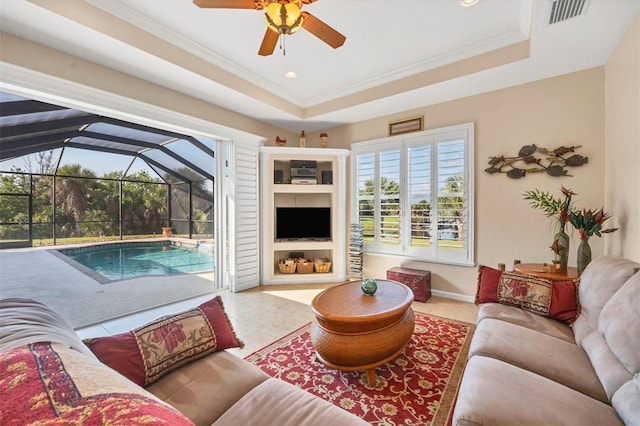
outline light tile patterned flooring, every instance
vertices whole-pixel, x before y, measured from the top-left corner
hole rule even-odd
[[[169,305],[163,306],[76,330],[81,338],[96,337],[123,333],[160,317],[192,308],[219,294],[223,300],[226,311],[238,336],[245,344],[244,349],[233,349],[229,351],[241,357],[249,355],[281,337],[314,320],[310,305],[314,296],[332,284],[320,285],[274,285],[264,286],[238,293],[222,290],[206,295]],[[470,303],[437,297],[433,296],[426,303],[414,302],[412,306],[415,311],[466,322],[476,323],[477,307]]]

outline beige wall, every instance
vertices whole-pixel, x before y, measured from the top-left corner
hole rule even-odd
[[[424,114],[425,129],[437,128],[467,122],[475,122],[476,263],[494,266],[501,262],[511,264],[514,258],[532,262],[549,262],[554,258],[550,248],[554,231],[553,224],[541,211],[531,209],[522,197],[524,191],[534,189],[547,190],[559,195],[561,185],[571,188],[580,195],[575,198],[578,206],[600,207],[604,200],[604,67],[587,70],[397,114],[328,130],[330,145],[337,148],[348,148],[351,143],[386,137],[388,121]],[[531,144],[551,149],[563,146],[582,146],[575,152],[589,157],[589,164],[571,170],[572,177],[551,177],[545,174],[533,174],[518,180],[509,179],[504,175],[490,175],[484,172],[489,157],[495,155],[516,155],[521,146]],[[432,270],[432,287],[437,290],[468,295],[475,294],[476,268],[407,261],[401,258],[384,256],[367,256],[365,260],[365,276],[384,277],[387,268],[399,265]],[[593,256],[603,254],[603,240],[595,237],[592,242]],[[574,232],[569,263],[575,265],[575,253],[579,240]]]
[[[608,253],[640,261],[640,87],[640,16],[638,14],[610,57],[605,67],[605,156],[607,165],[605,175],[605,198],[607,207],[617,214],[612,222],[622,229],[618,239],[607,236],[605,249]]]

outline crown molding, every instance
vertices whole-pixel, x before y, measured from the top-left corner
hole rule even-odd
[[[483,54],[527,40],[527,36],[518,30],[513,30],[494,37],[485,39],[458,49],[447,52],[401,68],[396,69],[369,79],[332,91],[327,92],[319,96],[307,98],[302,106],[306,108],[317,105],[373,88],[389,83],[398,82],[421,73],[430,71],[442,66],[450,64]]]

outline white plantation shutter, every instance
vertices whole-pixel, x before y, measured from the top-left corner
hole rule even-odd
[[[379,166],[378,197],[379,201],[377,204],[378,220],[379,238],[380,244],[386,246],[386,252],[401,253],[401,248],[402,236],[400,231],[402,223],[402,211],[400,202],[401,194],[401,163],[400,159],[401,153],[399,148],[392,150],[384,150],[379,153]]]
[[[465,132],[443,132],[436,137],[438,186],[437,191],[437,220],[438,230],[437,259],[445,261],[462,261],[469,256],[469,241],[466,231],[468,219],[468,211],[467,206],[470,190],[466,182],[468,178],[466,173],[467,165]]]
[[[431,248],[432,223],[431,205],[432,201],[431,190],[431,175],[432,171],[431,160],[431,145],[424,144],[424,140],[420,139],[415,141],[415,145],[408,145],[408,170],[407,195],[410,211],[409,244],[408,252],[411,254],[418,253]]]
[[[352,144],[352,167],[354,179],[353,186],[357,193],[354,219],[365,226],[365,250],[374,253],[399,254],[422,260],[460,264],[473,264],[473,123],[432,130],[379,140]]]
[[[233,258],[230,262],[235,283],[232,287],[233,291],[242,291],[259,285],[259,206],[258,193],[259,189],[258,180],[258,144],[241,144],[235,143],[233,150],[233,193],[229,195],[231,199],[230,214],[234,221],[234,226],[230,226],[231,231],[230,240],[232,247],[231,254]]]
[[[375,154],[371,152],[358,155],[353,157],[357,165],[356,169],[355,178],[357,206],[357,223],[363,224],[363,236],[365,241],[369,243],[374,243],[375,219],[375,214],[376,210],[375,205]]]

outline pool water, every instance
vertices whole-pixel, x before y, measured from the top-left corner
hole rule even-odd
[[[123,244],[118,244],[80,250],[60,250],[62,253],[110,280],[123,280],[148,275],[173,275],[207,271],[214,270],[214,260],[212,252],[200,251],[193,249],[168,245],[160,245],[130,246]]]

